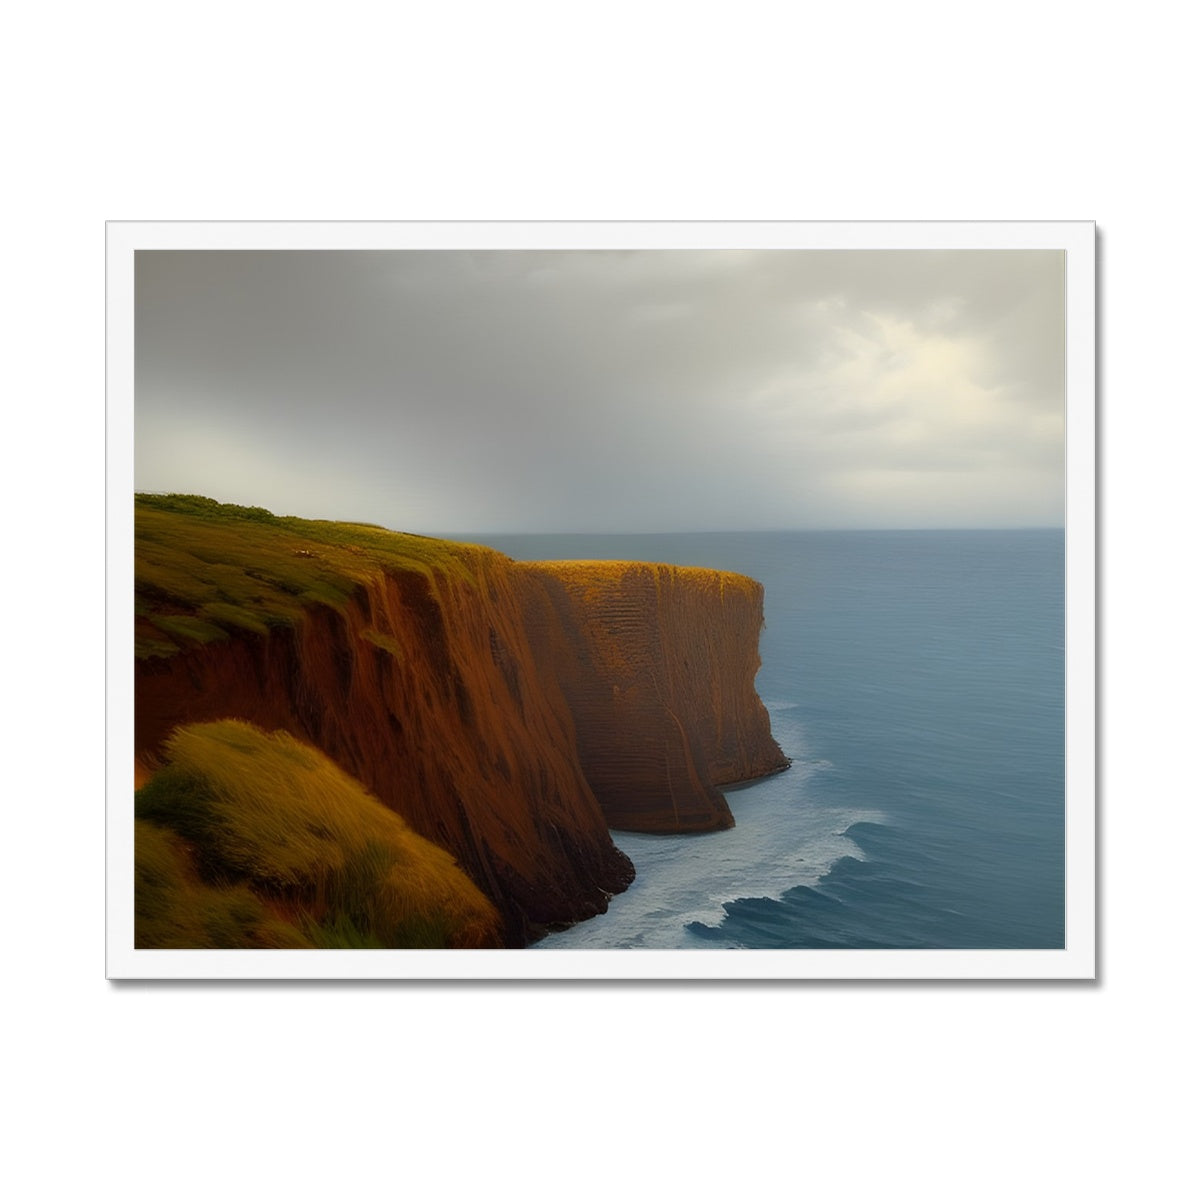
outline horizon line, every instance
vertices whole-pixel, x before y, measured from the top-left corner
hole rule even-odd
[[[615,529],[599,530],[562,529],[554,530],[488,530],[470,529],[421,531],[385,525],[377,518],[353,517],[311,517],[296,513],[284,513],[266,509],[272,516],[320,522],[372,525],[398,532],[447,540],[466,538],[523,536],[586,537],[694,536],[799,533],[876,533],[1065,531],[1065,522],[1011,525],[913,525],[891,526],[853,525],[835,526],[769,526],[732,528],[628,530]],[[135,485],[132,497],[175,497],[200,499],[224,506],[239,507],[266,507],[261,505],[221,500],[196,492],[165,491],[141,489]]]

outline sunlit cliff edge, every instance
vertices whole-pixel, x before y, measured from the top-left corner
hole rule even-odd
[[[224,756],[236,741],[245,772],[260,772],[263,753],[279,758],[281,743],[256,741],[257,731],[281,731],[361,789],[365,800],[397,813],[407,837],[432,844],[414,858],[463,914],[441,945],[524,945],[550,928],[594,916],[633,879],[633,867],[608,836],[609,827],[660,832],[703,831],[733,824],[719,786],[775,772],[787,766],[753,686],[762,616],[762,586],[742,576],[713,570],[630,563],[517,563],[487,548],[391,532],[375,526],[303,520],[190,496],[138,496],[135,508],[135,751],[142,778],[181,773],[178,757],[189,727],[232,718],[243,724],[216,727]],[[313,944],[414,944],[357,941],[363,920],[334,910],[308,883],[286,890],[206,861],[169,798],[149,806],[139,792],[139,845],[187,868],[189,896],[215,884],[243,886],[268,906],[267,917],[301,924]],[[289,838],[288,786],[279,787],[280,840]],[[355,936],[338,943],[336,931],[352,928]]]

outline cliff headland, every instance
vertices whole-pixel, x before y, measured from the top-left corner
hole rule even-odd
[[[610,840],[608,828],[680,833],[725,828],[733,821],[718,786],[771,773],[787,766],[754,688],[763,589],[745,576],[710,570],[634,563],[517,563],[492,550],[356,524],[303,520],[189,496],[138,496],[135,508],[135,750],[142,787],[138,795],[138,939],[140,945],[525,945],[549,928],[594,916],[633,879],[632,865]],[[263,818],[251,828],[242,819],[251,794]],[[290,872],[274,861],[298,853],[298,839],[308,847]],[[321,796],[340,795],[335,815]]]

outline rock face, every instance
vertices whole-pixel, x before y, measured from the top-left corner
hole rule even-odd
[[[546,584],[558,620],[539,637],[545,674],[558,674],[576,720],[580,760],[611,828],[668,833],[716,830],[733,825],[732,814],[716,785],[748,780],[784,769],[789,763],[771,736],[768,715],[754,688],[763,597],[761,584],[746,577],[716,570],[637,563],[577,563],[530,564],[523,569]]]
[[[234,624],[202,644],[182,640],[174,654],[139,658],[136,667],[136,751],[150,765],[173,728],[230,716],[310,742],[406,820],[417,833],[449,851],[501,912],[506,945],[525,945],[547,928],[604,912],[611,894],[629,886],[634,869],[608,835],[608,826],[663,832],[725,828],[733,821],[716,785],[769,773],[787,766],[753,686],[762,613],[762,588],[751,579],[714,571],[628,564],[519,564],[485,548],[453,546],[453,570],[433,559],[419,570],[358,563],[347,601],[307,604],[298,618],[258,631]],[[290,554],[333,571],[339,561],[327,542],[299,540],[299,524],[288,530]],[[187,610],[157,586],[139,591],[140,612],[170,610],[159,626],[178,625]],[[181,518],[169,547],[181,555],[189,530]]]

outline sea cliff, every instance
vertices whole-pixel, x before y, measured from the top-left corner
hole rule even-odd
[[[135,512],[137,624],[135,747],[141,773],[153,775],[175,729],[231,717],[312,745],[434,846],[446,851],[501,914],[503,945],[525,945],[548,928],[593,916],[632,881],[633,867],[609,839],[609,826],[663,832],[723,828],[733,822],[717,785],[769,773],[786,765],[753,687],[763,595],[755,581],[722,572],[632,564],[519,564],[492,550],[357,525],[297,520],[191,497],[139,497]]]
[[[718,786],[760,777],[785,768],[788,762],[771,735],[768,715],[754,688],[763,606],[762,585],[744,576],[710,569],[627,562],[564,562],[525,564],[521,569],[547,588],[556,620],[538,635],[543,673],[559,677],[576,721],[579,758],[610,828],[659,833],[701,832],[731,827],[734,819]]]

